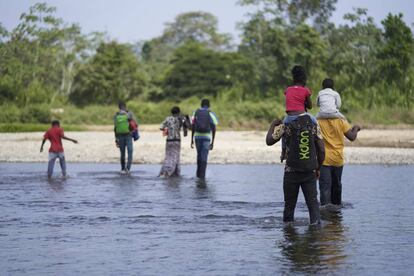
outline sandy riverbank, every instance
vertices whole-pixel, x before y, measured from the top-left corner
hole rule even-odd
[[[361,132],[357,141],[347,146],[345,150],[347,163],[360,164],[414,164],[414,129],[396,130],[365,130]],[[210,154],[209,162],[222,164],[229,163],[263,164],[278,163],[280,154],[280,145],[268,147],[264,143],[265,132],[259,131],[219,131],[214,149]],[[100,131],[90,131],[86,132],[66,132],[66,135],[79,140],[77,145],[64,140],[64,145],[66,156],[68,162],[118,162],[119,150],[115,147],[113,133]],[[0,133],[0,162],[46,162],[48,143],[45,152],[40,154],[39,150],[43,133],[37,132],[33,133]],[[141,139],[134,143],[134,163],[158,164],[162,162],[164,155],[165,142],[160,132],[143,128],[141,132]],[[196,156],[195,150],[190,149],[190,137],[184,137],[182,143],[182,163],[194,163]]]

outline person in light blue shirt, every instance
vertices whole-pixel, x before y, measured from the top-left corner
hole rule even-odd
[[[194,148],[194,142],[195,142],[197,153],[197,169],[196,176],[201,179],[204,179],[207,166],[208,156],[209,151],[214,149],[214,145],[216,130],[216,126],[218,122],[217,116],[210,110],[210,103],[208,99],[203,99],[201,102],[201,108],[197,109],[193,114],[192,121],[192,131],[191,148]]]

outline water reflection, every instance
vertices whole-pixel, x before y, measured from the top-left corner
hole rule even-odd
[[[166,188],[169,190],[177,190],[182,182],[182,178],[180,177],[171,177],[163,179],[164,183],[166,184]]]
[[[59,192],[63,191],[65,186],[66,180],[66,178],[48,178],[48,183],[50,188],[55,192]]]
[[[209,199],[213,198],[214,194],[214,191],[212,183],[210,183],[210,181],[206,179],[200,179],[196,178],[195,180],[195,184],[194,191],[195,199]]]
[[[345,230],[342,224],[342,214],[339,212],[334,213],[326,210],[321,210],[321,217],[323,221],[322,226],[318,227],[312,226],[308,226],[302,234],[301,228],[293,225],[288,225],[283,228],[284,240],[280,245],[282,254],[289,263],[287,267],[290,272],[322,273],[333,273],[338,270],[345,260],[347,256],[344,250],[346,242]]]

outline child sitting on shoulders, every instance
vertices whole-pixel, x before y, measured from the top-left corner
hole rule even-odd
[[[293,85],[288,87],[284,92],[286,100],[285,103],[287,116],[283,120],[284,125],[288,125],[295,120],[301,115],[307,113],[307,109],[312,109],[311,93],[310,89],[305,86],[307,78],[304,68],[299,65],[295,65],[291,71],[293,79]],[[286,153],[286,147],[284,139],[282,137],[282,146],[281,163],[285,159]],[[316,119],[312,116],[311,117],[316,123]]]
[[[334,91],[334,81],[331,79],[325,79],[322,83],[323,90],[318,93],[317,101],[317,105],[320,109],[316,116],[319,119],[331,119],[335,118],[346,119],[345,117],[339,110],[341,106],[341,98],[338,92]]]
[[[310,89],[305,86],[307,78],[304,68],[301,66],[297,65],[292,68],[293,85],[288,87],[284,92],[286,101],[285,99],[286,111],[287,115],[284,120],[284,124],[287,124],[296,119],[298,114],[306,113],[307,109],[312,109],[311,93]]]

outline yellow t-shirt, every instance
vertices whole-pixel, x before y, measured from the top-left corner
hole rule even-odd
[[[331,166],[344,166],[344,156],[343,152],[344,146],[344,134],[350,130],[351,126],[346,120],[342,119],[319,119],[318,122],[321,130],[324,143],[325,147],[325,159],[322,165]]]

